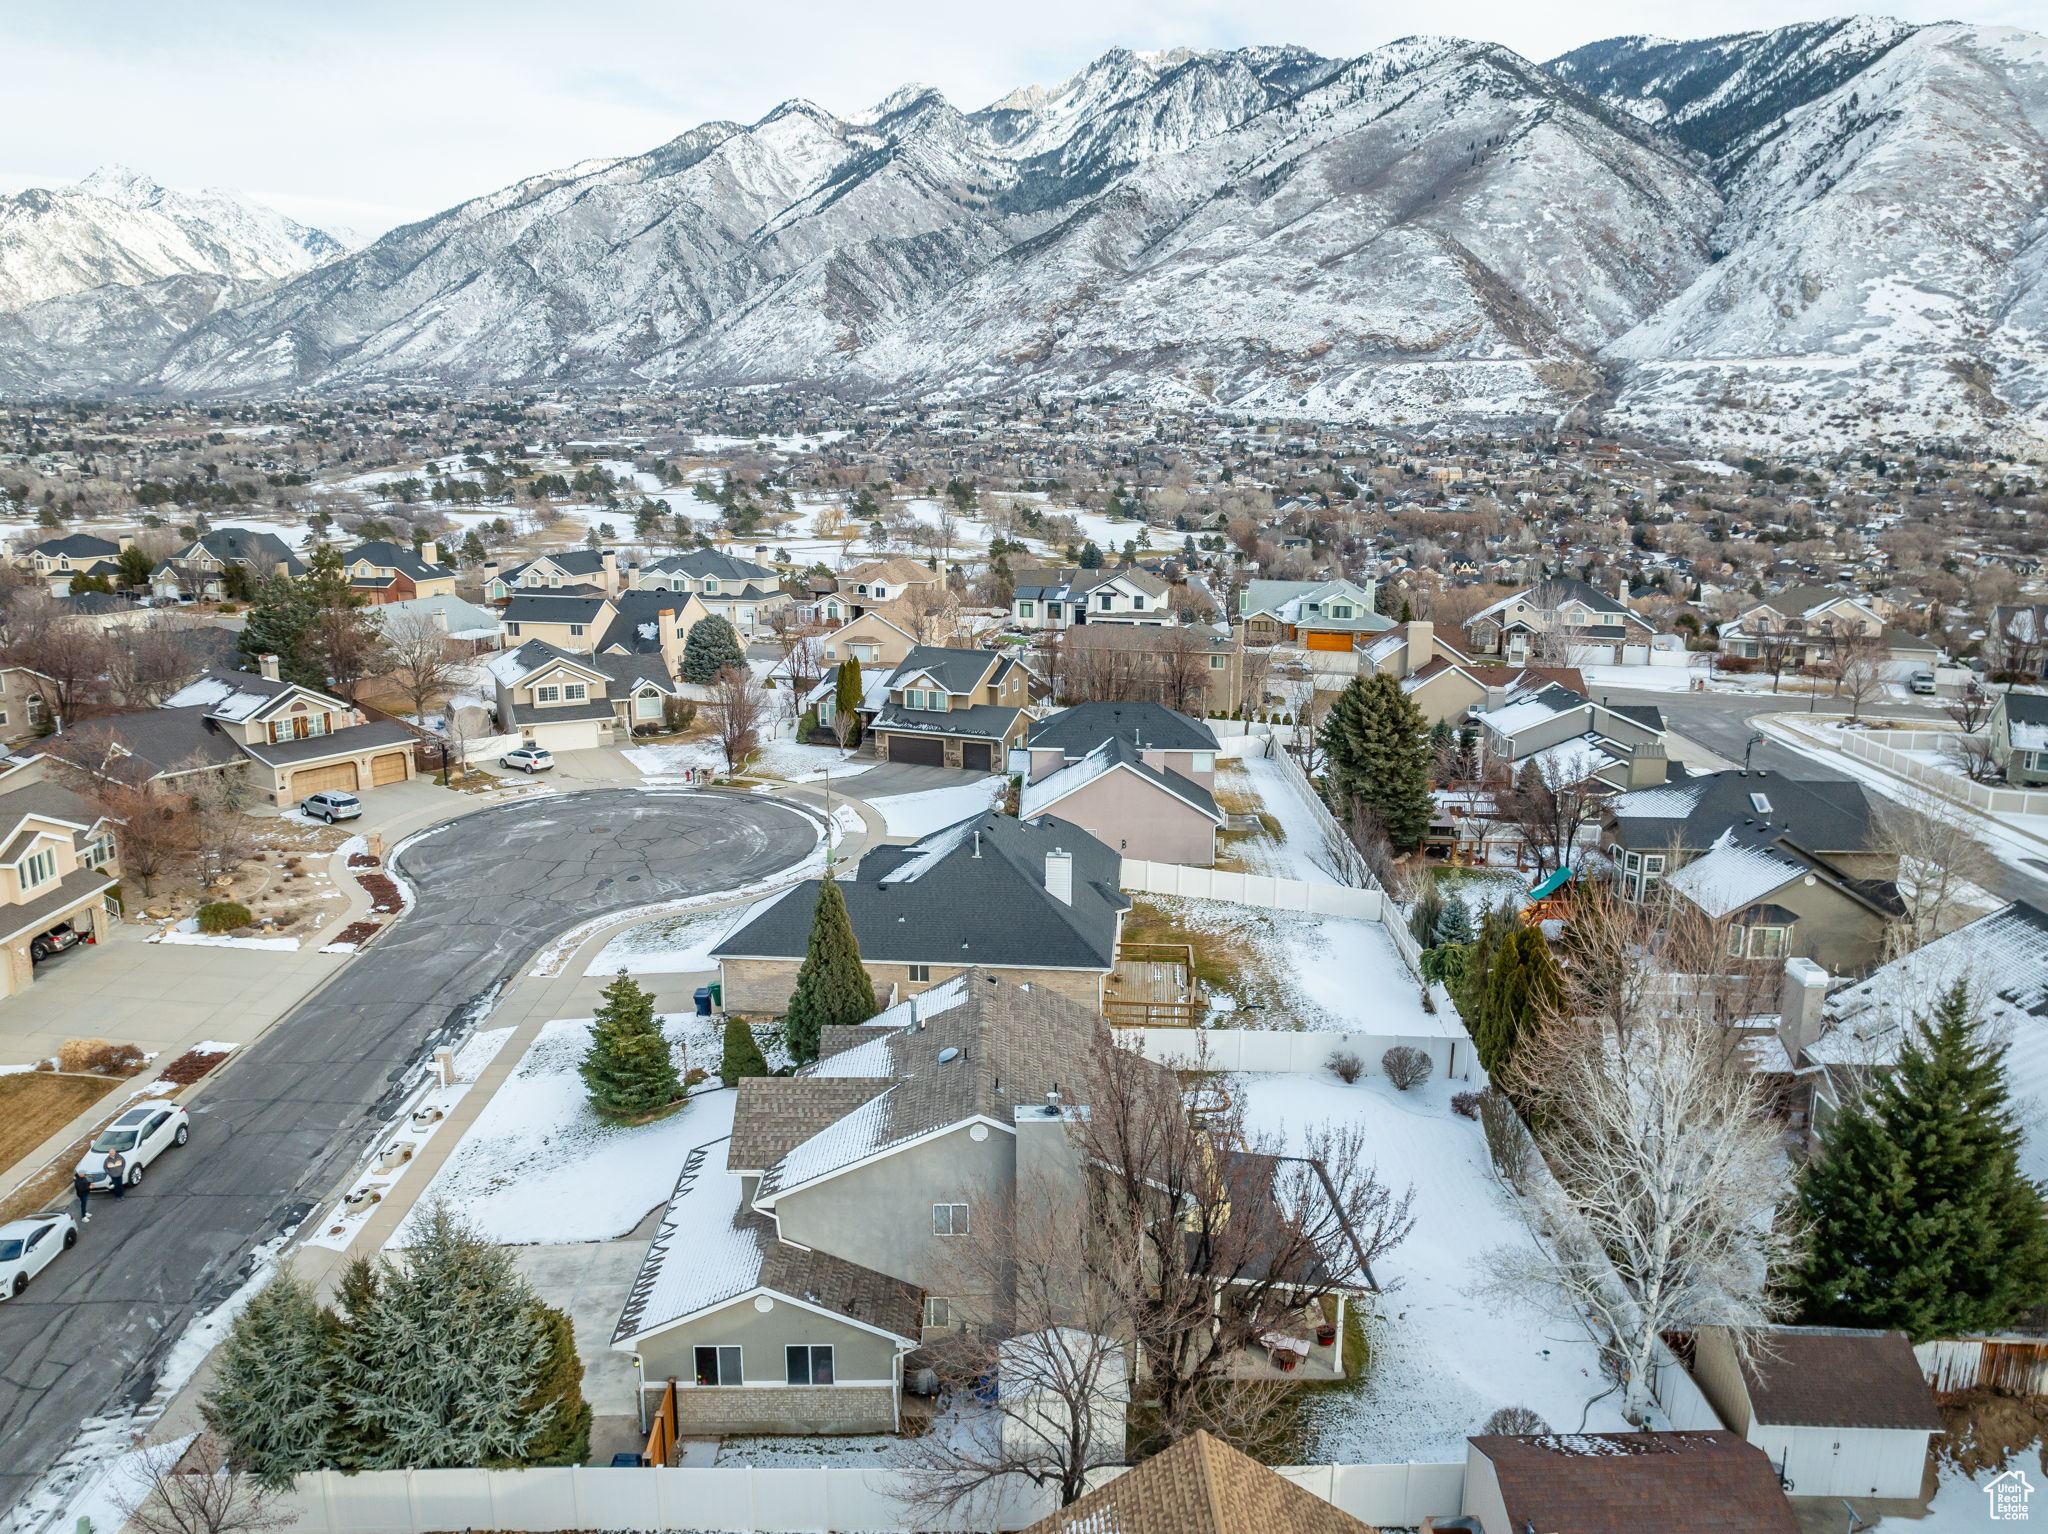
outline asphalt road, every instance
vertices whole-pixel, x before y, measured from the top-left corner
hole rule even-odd
[[[78,1247],[43,1272],[24,1295],[0,1305],[0,1511],[3,1515],[70,1446],[85,1419],[149,1399],[165,1354],[190,1320],[239,1287],[258,1245],[291,1228],[336,1187],[437,1047],[469,1032],[498,990],[553,936],[601,912],[739,886],[799,862],[816,846],[818,826],[791,808],[755,796],[601,791],[506,805],[453,822],[406,847],[397,864],[417,903],[392,929],[231,1063],[194,1103],[192,1143],[165,1153],[126,1199],[96,1198]]]

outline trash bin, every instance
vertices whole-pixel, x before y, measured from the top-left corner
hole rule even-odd
[[[708,1017],[712,1015],[712,989],[708,986],[700,986],[694,990],[695,1013],[700,1017]]]
[[[714,982],[709,986],[710,1000],[713,1008],[722,1010],[722,982]]]

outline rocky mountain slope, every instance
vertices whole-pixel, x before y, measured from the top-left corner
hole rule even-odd
[[[323,231],[307,228],[264,206],[225,191],[176,192],[124,167],[108,165],[74,186],[30,189],[0,199],[0,314],[40,302],[105,286],[131,287],[170,277],[197,275],[251,281],[292,277],[344,252],[341,243]]]
[[[120,387],[206,392],[346,387],[392,378],[441,382],[806,383],[895,395],[1105,387],[1201,405],[1398,420],[1591,413],[1647,431],[1712,439],[1903,432],[2023,438],[2042,432],[2048,376],[2048,59],[2035,33],[1854,19],[1690,43],[1615,38],[1540,67],[1490,44],[1417,37],[1344,62],[1289,48],[1108,54],[1056,89],[1027,88],[973,113],[913,86],[850,118],[791,101],[752,125],[708,123],[645,155],[583,164],[498,190],[301,273],[185,265],[24,306],[0,325],[0,389]]]

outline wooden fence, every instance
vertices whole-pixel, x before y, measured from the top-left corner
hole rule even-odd
[[[672,1464],[677,1444],[677,1379],[669,1377],[663,1390],[643,1453],[643,1465],[651,1467],[664,1467]]]
[[[2048,1339],[2003,1337],[1938,1340],[1918,1345],[1914,1351],[1930,1385],[1938,1394],[1986,1387],[2023,1395],[2048,1395]]]

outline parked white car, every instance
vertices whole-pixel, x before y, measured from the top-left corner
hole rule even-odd
[[[551,770],[554,765],[552,754],[547,748],[529,745],[518,747],[504,754],[500,759],[500,765],[506,769],[522,770],[530,774],[545,770]]]
[[[142,1182],[145,1168],[172,1145],[184,1145],[190,1136],[189,1119],[183,1106],[162,1102],[137,1106],[124,1112],[96,1136],[74,1170],[85,1175],[96,1190],[113,1187],[105,1165],[108,1153],[118,1151],[125,1161],[125,1181],[130,1187]]]
[[[77,1238],[76,1221],[69,1212],[44,1214],[0,1225],[0,1300],[17,1296],[26,1288],[31,1278],[49,1264],[58,1253],[75,1245]]]

